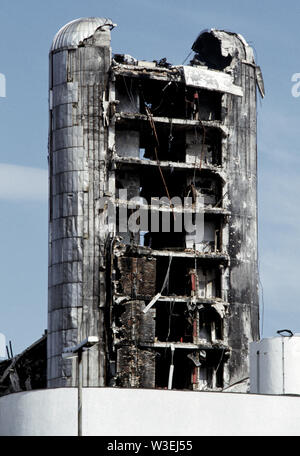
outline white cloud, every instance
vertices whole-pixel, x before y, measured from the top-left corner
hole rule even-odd
[[[37,201],[46,201],[48,192],[48,171],[44,169],[8,164],[0,163],[0,199],[5,200],[20,201],[18,200]]]

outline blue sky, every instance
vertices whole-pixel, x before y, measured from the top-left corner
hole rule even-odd
[[[271,0],[245,2],[230,0],[203,1],[199,0],[125,0],[65,0],[46,2],[30,0],[2,1],[0,7],[0,72],[6,76],[6,98],[0,98],[0,330],[12,343],[16,354],[41,336],[47,325],[47,147],[48,121],[48,52],[53,36],[62,25],[78,17],[98,16],[111,18],[118,26],[112,33],[113,52],[132,54],[136,58],[153,60],[165,57],[174,64],[181,64],[190,51],[192,43],[201,30],[213,27],[241,33],[255,49],[257,63],[262,67],[267,96],[258,104],[259,248],[261,281],[263,286],[264,308],[262,321],[263,337],[273,336],[277,329],[287,328],[300,333],[300,313],[298,300],[300,224],[299,204],[300,186],[300,140],[299,127],[300,99],[291,96],[292,74],[300,72],[300,40],[299,36],[300,3],[293,1],[282,2]]]

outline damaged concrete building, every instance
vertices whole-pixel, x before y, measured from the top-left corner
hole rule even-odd
[[[254,59],[252,49],[239,34],[214,29],[202,32],[192,46],[194,56],[188,65],[171,65],[165,58],[155,61],[138,60],[126,54],[112,54],[110,42],[114,23],[104,18],[85,18],[70,22],[56,34],[50,51],[49,204],[49,259],[48,387],[76,386],[76,360],[62,359],[62,349],[75,345],[88,336],[98,336],[100,342],[83,355],[83,386],[103,386],[221,391],[236,383],[245,391],[248,374],[248,343],[259,339],[259,313],[257,259],[257,207],[256,86],[264,96],[262,74]],[[177,218],[184,212],[195,214],[196,210],[202,214],[204,227],[201,238],[175,227]],[[149,229],[129,230],[123,222],[133,216],[138,225],[142,218],[149,221]],[[186,208],[173,202],[178,198],[192,197],[192,205]],[[163,216],[168,216],[170,230],[163,229]],[[112,206],[118,216],[110,218],[109,211]]]
[[[0,396],[18,392],[46,388],[47,384],[47,379],[46,375],[47,367],[47,334],[46,333],[38,340],[19,354],[14,356],[7,348],[8,357],[7,359],[0,361]]]

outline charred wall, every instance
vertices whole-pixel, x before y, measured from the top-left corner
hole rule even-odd
[[[242,87],[244,93],[242,98],[228,96],[227,107],[227,114],[223,121],[231,132],[227,155],[228,178],[228,208],[231,213],[229,220],[229,233],[228,252],[230,256],[229,295],[230,308],[229,327],[229,341],[232,351],[232,355],[228,363],[228,369],[232,371],[231,379],[232,383],[249,375],[249,360],[248,356],[249,342],[259,339],[259,312],[258,289],[257,250],[257,157],[256,134],[256,67],[248,61],[244,47],[239,39],[234,38],[240,57],[234,67],[234,80],[236,84]]]

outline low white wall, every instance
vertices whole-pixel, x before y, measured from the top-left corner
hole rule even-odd
[[[160,436],[243,435],[300,435],[300,397],[241,394],[237,393],[218,393],[102,388],[86,388],[83,393],[83,435],[126,436]],[[0,398],[0,435],[11,436],[40,436],[77,435],[77,390],[69,388],[54,389],[25,392],[8,395]]]
[[[55,389],[30,391],[12,394],[0,398],[0,436],[28,436],[51,435],[77,435],[77,390],[70,388],[58,388]]]

